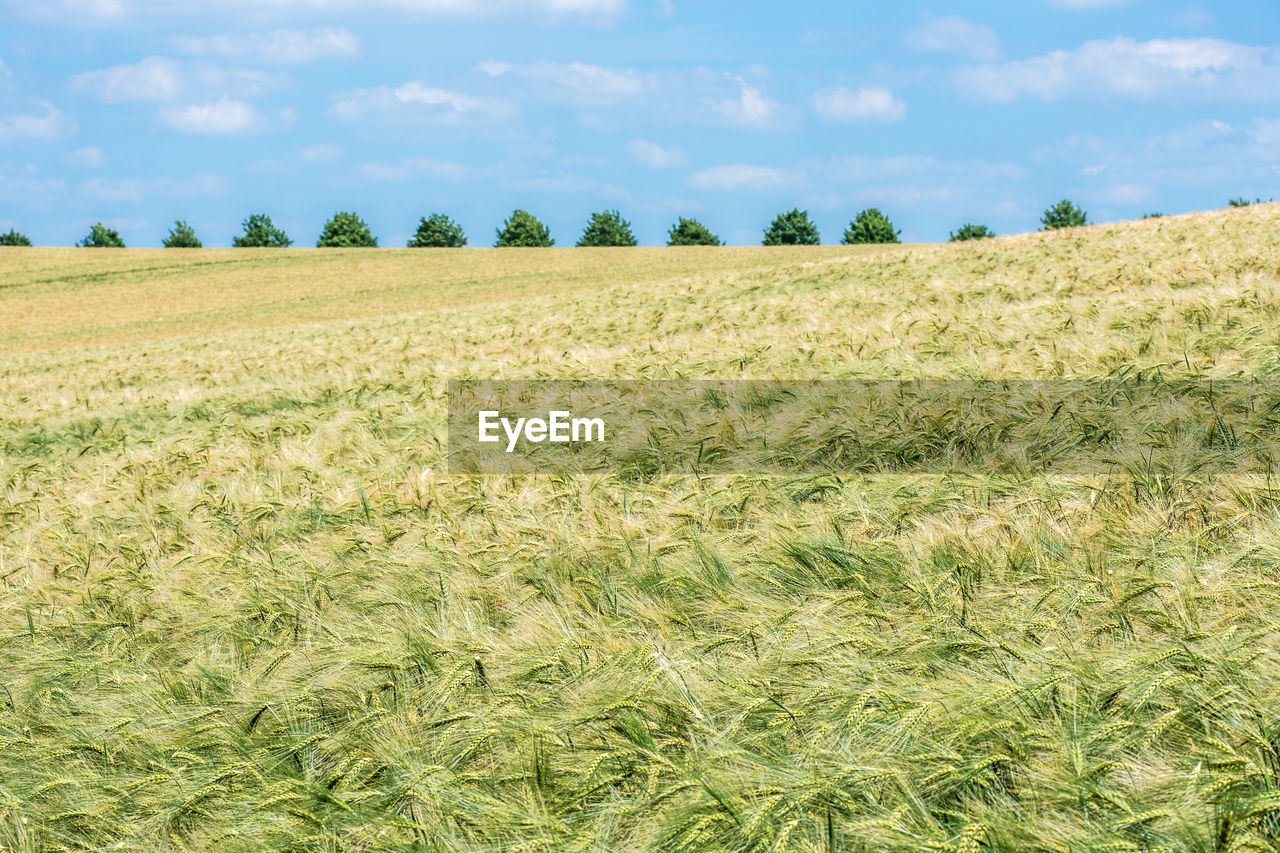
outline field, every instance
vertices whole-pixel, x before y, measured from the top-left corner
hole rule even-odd
[[[1168,375],[1280,375],[1280,205],[943,246],[802,249],[350,251],[0,250],[0,850],[864,851],[1275,851],[1280,842],[1280,492],[1269,477],[1245,472],[1011,478],[928,474],[669,477],[646,483],[607,477],[463,478],[444,471],[445,383],[452,378],[704,378],[1097,377],[1158,368]]]

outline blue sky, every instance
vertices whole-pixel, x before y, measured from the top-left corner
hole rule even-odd
[[[1137,0],[1021,0],[1017,2],[756,2],[748,0],[188,0],[1,0],[7,7],[0,37],[0,232],[14,226],[41,245],[71,245],[98,219],[117,227],[131,246],[157,245],[175,218],[187,219],[208,246],[227,246],[248,213],[266,212],[301,245],[313,245],[325,219],[336,210],[357,210],[386,246],[402,246],[423,214],[442,210],[463,223],[473,245],[491,245],[495,227],[516,206],[547,221],[559,245],[573,245],[592,211],[616,207],[631,221],[642,244],[660,244],[677,216],[696,216],[732,244],[756,244],[772,215],[793,206],[807,208],[830,244],[860,208],[878,206],[914,241],[940,241],[964,221],[987,224],[1001,234],[1035,230],[1043,208],[1066,195],[1100,221],[1221,207],[1233,196],[1280,198],[1280,6],[1270,0],[1207,4]]]

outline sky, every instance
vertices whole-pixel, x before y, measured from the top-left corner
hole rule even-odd
[[[385,246],[403,246],[422,216],[442,211],[462,223],[473,245],[492,245],[496,226],[517,207],[546,221],[560,246],[574,244],[593,210],[618,209],[644,245],[661,245],[677,217],[697,217],[730,244],[755,245],[774,214],[797,206],[810,212],[826,243],[835,243],[858,210],[877,206],[914,242],[941,241],[966,221],[1006,234],[1036,230],[1042,210],[1066,196],[1100,222],[1224,207],[1230,198],[1280,198],[1280,5],[1271,0],[1207,4],[1154,0],[1018,0],[1014,2],[757,2],[753,0],[139,0],[0,0],[0,232],[14,227],[40,245],[73,245],[98,220],[118,229],[130,246],[157,246],[176,218],[190,222],[206,246],[227,246],[249,213],[266,213],[300,245],[313,245],[326,219],[340,209],[359,212]]]

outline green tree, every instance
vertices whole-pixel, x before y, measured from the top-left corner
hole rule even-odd
[[[378,244],[369,227],[358,215],[352,212],[338,212],[326,223],[317,242],[317,248],[377,248]]]
[[[203,248],[202,243],[198,238],[189,224],[181,220],[177,220],[163,241],[164,248],[185,248],[196,249]]]
[[[637,241],[631,229],[630,223],[623,218],[617,210],[609,210],[601,212],[593,213],[591,219],[578,242],[577,247],[633,247],[637,245]]]
[[[892,222],[880,211],[874,207],[860,211],[845,231],[843,237],[843,243],[847,245],[870,244],[883,244],[898,243],[900,231],[894,229]]]
[[[497,232],[496,247],[554,247],[554,241],[550,236],[549,229],[534,216],[526,211],[517,208]]]
[[[793,210],[776,216],[764,234],[763,245],[768,246],[795,245],[820,245],[820,236],[818,230],[809,218],[807,211]]]
[[[1042,230],[1047,231],[1087,225],[1087,214],[1081,209],[1069,200],[1064,199],[1045,211],[1041,218]]]
[[[8,233],[0,234],[0,247],[28,247],[32,245],[31,241],[26,236],[11,229]]]
[[[101,248],[125,248],[125,244],[117,231],[109,228],[99,222],[94,225],[87,236],[76,245],[80,247]]]
[[[668,246],[722,246],[721,240],[699,221],[682,217],[678,221],[669,231],[669,237]]]
[[[243,234],[233,239],[233,248],[261,248],[265,247],[280,248],[291,246],[292,242],[283,231],[275,227],[269,216],[262,214],[252,214],[242,224]]]
[[[1164,218],[1164,214],[1160,212],[1153,212],[1142,215],[1142,219],[1144,220]]]
[[[463,228],[444,213],[433,213],[430,217],[422,218],[415,234],[408,243],[408,248],[461,248],[468,244]]]
[[[978,225],[970,223],[964,223],[957,231],[950,234],[950,242],[956,242],[992,238],[997,235],[985,225]]]

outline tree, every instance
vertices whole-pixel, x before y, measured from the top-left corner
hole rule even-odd
[[[950,242],[956,242],[992,238],[996,236],[994,232],[984,225],[977,225],[970,223],[964,223],[957,231],[950,234]]]
[[[196,249],[203,248],[202,243],[197,237],[189,224],[181,220],[177,220],[167,236],[163,240],[163,248],[183,248]]]
[[[879,209],[871,208],[860,211],[845,231],[843,237],[843,243],[847,245],[868,244],[881,244],[898,243],[900,231],[895,230],[890,220]]]
[[[820,236],[817,228],[810,220],[806,211],[794,210],[780,214],[775,218],[764,234],[763,245],[768,246],[795,245],[819,245]]]
[[[467,239],[461,226],[443,213],[433,213],[430,217],[422,218],[415,234],[408,243],[408,248],[460,248],[467,245]]]
[[[275,227],[269,216],[262,214],[253,214],[242,223],[243,235],[233,238],[233,248],[260,248],[264,247],[281,248],[291,246],[292,242],[283,231]]]
[[[1044,212],[1041,221],[1043,230],[1047,231],[1073,227],[1083,226],[1088,224],[1086,213],[1069,200],[1064,199]]]
[[[669,237],[668,246],[722,246],[721,240],[699,221],[680,217],[677,223],[669,231]]]
[[[378,244],[369,227],[357,214],[350,212],[338,212],[326,223],[317,242],[317,248],[377,248]]]
[[[33,244],[26,236],[11,229],[8,233],[0,234],[0,247],[29,247]]]
[[[1146,220],[1164,218],[1164,214],[1160,212],[1154,212],[1150,213],[1147,213],[1142,216],[1142,220]]]
[[[637,241],[631,229],[630,223],[623,219],[617,210],[608,210],[602,212],[594,213],[577,245],[579,247],[633,247],[637,245]]]
[[[125,248],[125,244],[116,230],[108,228],[100,222],[94,225],[87,236],[76,245],[80,247],[101,248]]]
[[[526,211],[517,208],[497,232],[496,247],[554,247],[554,241],[550,236],[549,229],[534,216]]]

